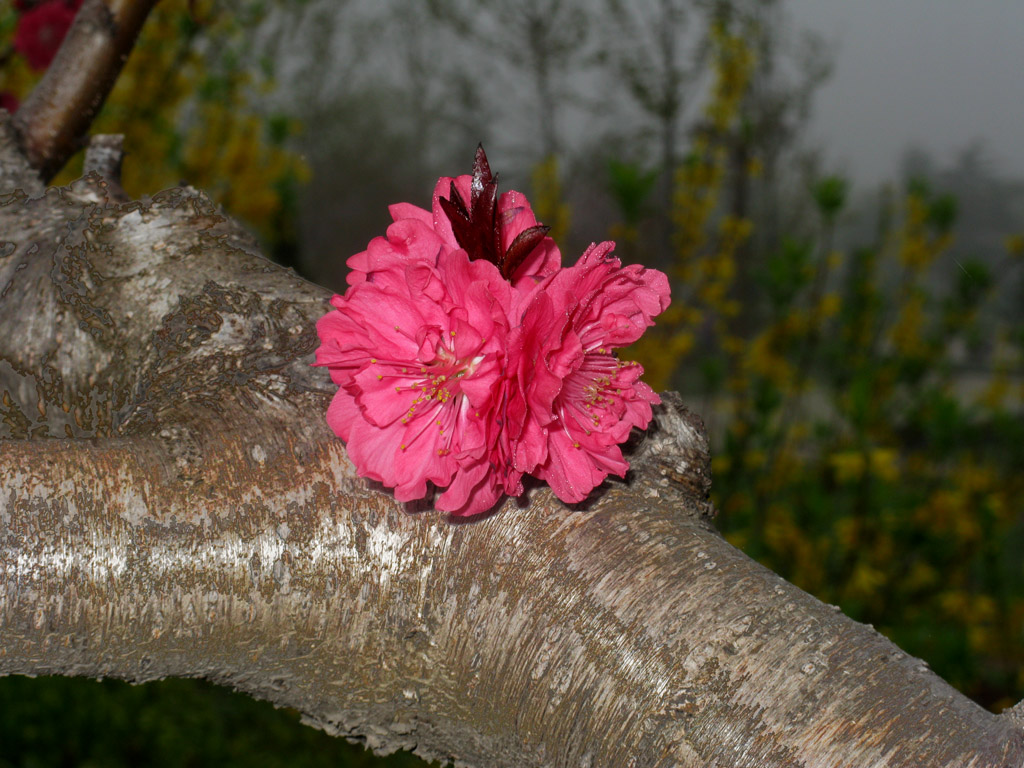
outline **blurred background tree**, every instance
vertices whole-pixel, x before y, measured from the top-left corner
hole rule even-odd
[[[707,422],[712,438],[719,525],[731,541],[788,579],[885,634],[984,706],[997,710],[1024,697],[1024,276],[1024,181],[1001,176],[979,142],[948,162],[920,148],[908,148],[900,175],[877,190],[855,190],[804,138],[815,95],[833,70],[828,41],[795,26],[782,0],[535,0],[516,5],[438,0],[412,5],[394,0],[165,0],[157,7],[95,130],[126,133],[125,188],[139,196],[183,181],[208,191],[232,214],[248,222],[275,258],[321,284],[344,287],[345,259],[385,229],[388,203],[404,200],[427,206],[435,178],[468,171],[475,144],[483,140],[504,187],[526,190],[571,262],[591,240],[613,237],[625,257],[671,273],[674,301],[653,333],[633,350],[655,389],[676,388]],[[118,684],[4,679],[0,691],[8,716],[0,725],[0,765],[235,764],[371,765],[372,758],[301,726],[295,716],[197,682],[179,681],[136,689]],[[77,4],[74,0],[20,0],[0,11],[0,106],[15,110],[46,65]],[[408,755],[392,764],[419,764]]]

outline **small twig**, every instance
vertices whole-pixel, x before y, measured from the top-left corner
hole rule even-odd
[[[121,171],[124,154],[124,134],[97,134],[90,137],[86,151],[83,167],[83,175],[94,171],[101,176],[106,185],[108,198],[122,200],[128,199],[121,184]]]
[[[158,0],[85,0],[48,71],[19,109],[14,124],[29,162],[37,170],[44,181],[49,181],[81,146],[82,141],[128,58],[142,25]]]

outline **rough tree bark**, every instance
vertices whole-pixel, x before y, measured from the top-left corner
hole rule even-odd
[[[67,188],[44,190],[8,122],[0,135],[0,456],[0,674],[110,676],[138,682],[169,676],[201,676],[303,712],[308,723],[386,752],[400,747],[467,766],[1019,766],[1024,764],[1024,715],[1021,705],[997,717],[969,701],[881,636],[780,579],[726,543],[711,525],[707,444],[700,420],[669,395],[653,428],[631,448],[634,469],[628,481],[608,483],[588,505],[566,509],[543,487],[485,519],[459,526],[424,506],[411,510],[357,476],[323,417],[332,388],[324,371],[309,366],[328,292],[261,258],[249,236],[196,190],[178,187],[141,201],[120,202],[96,171]]]

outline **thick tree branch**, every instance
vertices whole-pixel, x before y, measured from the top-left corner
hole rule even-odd
[[[44,181],[49,181],[81,147],[85,136],[127,60],[143,23],[158,0],[85,0],[57,55],[40,82],[17,111],[14,123],[28,161]]]
[[[332,388],[323,370],[311,368],[315,324],[329,294],[255,255],[250,239],[198,192],[174,189],[143,202],[113,204],[95,176],[33,198],[20,193],[0,199],[0,436],[0,567],[0,673],[112,676],[139,682],[169,675],[202,676],[304,712],[309,723],[386,752],[401,747],[475,766],[1007,766],[1024,762],[1024,729],[1016,711],[995,717],[962,696],[884,638],[780,579],[726,543],[710,524],[706,441],[698,419],[668,397],[650,434],[634,447],[630,482],[609,483],[589,504],[569,510],[543,488],[482,521],[456,526],[428,508],[413,511],[356,476],[342,446],[322,421]],[[9,181],[29,172],[6,154],[0,139],[0,167]]]

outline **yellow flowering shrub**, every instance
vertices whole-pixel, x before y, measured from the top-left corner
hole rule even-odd
[[[1024,565],[1024,382],[1012,375],[1024,365],[1024,334],[984,310],[996,282],[979,265],[961,265],[945,295],[936,295],[935,271],[954,238],[955,201],[911,184],[882,243],[848,254],[835,251],[826,233],[815,243],[783,238],[778,248],[751,264],[743,246],[752,238],[751,222],[722,215],[727,167],[722,138],[736,126],[740,101],[754,62],[740,38],[721,28],[714,36],[716,79],[705,115],[708,129],[696,137],[676,180],[673,305],[630,354],[643,364],[655,388],[677,388],[698,400],[712,436],[713,495],[720,513],[719,525],[732,542],[805,589],[884,632],[975,699],[995,710],[1024,698]],[[957,348],[986,333],[990,339],[989,372],[970,388],[955,374]],[[846,196],[843,181],[826,177],[815,191],[823,234],[828,232]],[[1008,270],[998,281],[1020,280],[1024,235],[1007,239]],[[737,274],[756,274],[761,302],[737,302]],[[757,173],[756,159],[745,170]]]

